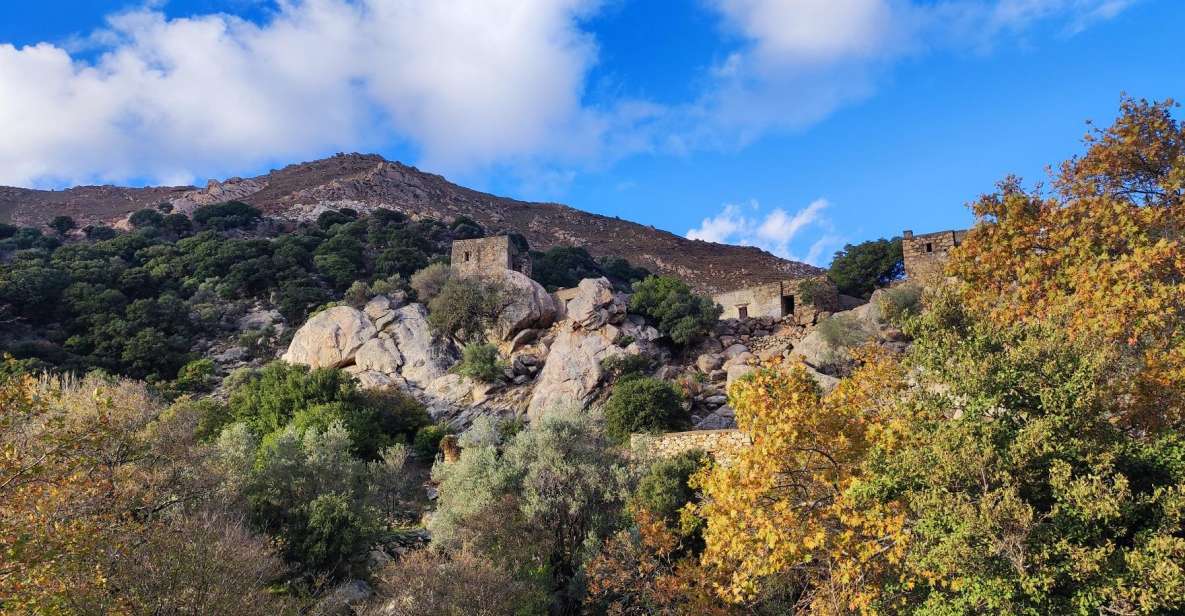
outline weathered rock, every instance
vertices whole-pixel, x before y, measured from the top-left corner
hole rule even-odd
[[[724,350],[723,354],[727,359],[731,359],[741,354],[749,351],[747,346],[738,343],[729,346]]]
[[[502,270],[500,274],[509,301],[501,310],[494,327],[494,333],[499,340],[510,341],[521,331],[530,328],[545,328],[551,324],[557,313],[556,299],[538,283],[521,273],[513,270]]]
[[[719,355],[706,353],[700,355],[696,361],[697,368],[703,373],[708,374],[715,370],[719,369],[723,365],[724,358]]]
[[[510,352],[513,353],[524,347],[529,345],[539,339],[541,330],[535,329],[524,329],[514,336],[510,343]]]
[[[705,397],[703,401],[705,405],[714,407],[723,405],[727,403],[727,395],[715,395],[713,396]]]
[[[372,321],[374,321],[387,314],[393,311],[390,298],[384,295],[378,295],[373,298],[364,306],[363,311]]]
[[[722,406],[695,424],[696,430],[717,430],[735,428],[736,426],[735,412],[729,406]]]
[[[457,359],[457,354],[453,345],[446,340],[440,339],[433,334],[427,320],[427,312],[423,305],[418,303],[405,306],[395,311],[396,318],[388,328],[395,340],[396,345],[403,357],[401,373],[406,380],[419,387],[426,387],[428,383],[444,375]]]
[[[237,320],[236,325],[240,331],[261,330],[282,324],[283,318],[277,310],[254,309]]]
[[[754,363],[756,356],[749,352],[745,351],[734,356],[727,360],[724,364],[725,370],[736,365],[742,365]]]
[[[626,305],[623,297],[615,293],[609,280],[603,277],[594,279],[583,279],[577,287],[577,295],[567,303],[567,319],[584,329],[596,329],[606,324],[623,321],[626,314]]]
[[[359,368],[386,374],[396,374],[403,364],[403,358],[395,342],[389,338],[382,338],[376,337],[366,342],[358,351],[355,356],[355,363]]]
[[[528,407],[529,416],[534,419],[553,409],[575,405],[583,407],[604,375],[600,364],[603,359],[625,352],[598,333],[564,328],[557,335],[538,379]]]
[[[823,391],[824,393],[828,393],[838,385],[839,379],[835,377],[821,373],[807,366],[807,371],[814,379]]]
[[[377,371],[371,370],[362,370],[353,374],[358,381],[360,386],[365,389],[390,389],[401,388],[403,383],[403,379]]]
[[[740,364],[732,366],[727,369],[727,384],[730,385],[736,380],[751,373],[755,372],[755,368],[748,365]]]
[[[327,367],[342,367],[351,363],[357,351],[369,340],[375,337],[377,330],[361,311],[345,306],[338,306],[324,311],[313,316],[295,334],[287,352],[281,358],[290,363],[307,365],[314,368]]]

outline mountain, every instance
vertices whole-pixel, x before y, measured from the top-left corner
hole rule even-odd
[[[649,226],[585,212],[561,204],[524,202],[464,188],[436,175],[375,155],[341,154],[321,160],[291,165],[254,178],[232,178],[222,182],[211,180],[204,189],[190,186],[133,188],[106,186],[84,186],[58,191],[0,187],[0,221],[26,225],[44,224],[59,214],[73,217],[80,225],[117,222],[136,210],[169,201],[177,211],[187,212],[201,205],[232,200],[248,202],[273,217],[295,220],[311,220],[325,210],[348,207],[361,211],[384,207],[411,215],[450,220],[462,215],[474,219],[491,232],[517,232],[525,235],[533,249],[543,250],[560,245],[582,246],[595,256],[620,256],[656,272],[682,277],[701,292],[714,293],[765,282],[820,274],[821,270],[806,264],[782,259],[760,249],[691,240]]]

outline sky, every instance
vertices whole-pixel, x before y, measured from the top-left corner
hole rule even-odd
[[[54,189],[82,183],[181,184],[263,173],[272,168],[342,152],[375,152],[479,189],[528,200],[552,201],[653,226],[692,238],[759,246],[781,256],[825,266],[842,245],[881,237],[965,227],[974,222],[966,204],[1012,173],[1032,184],[1047,178],[1046,167],[1081,152],[1088,119],[1105,126],[1114,118],[1122,94],[1148,99],[1185,98],[1185,2],[1176,0],[407,0],[44,0],[0,3],[0,184]]]

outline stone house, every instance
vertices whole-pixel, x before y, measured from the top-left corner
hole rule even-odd
[[[531,276],[531,262],[529,254],[518,249],[507,235],[454,241],[452,245],[451,267],[453,272],[461,276],[479,276],[499,273],[503,270],[513,270]]]
[[[720,319],[741,319],[761,317],[771,317],[777,319],[801,313],[806,310],[821,310],[834,311],[838,304],[838,293],[834,284],[824,276],[772,282],[714,295],[712,299],[715,303],[723,308]],[[807,280],[814,283],[809,303],[800,288]]]
[[[903,233],[902,244],[905,271],[908,278],[914,280],[924,280],[941,274],[952,249],[961,244],[966,234],[966,230],[951,230],[918,235],[906,229]]]

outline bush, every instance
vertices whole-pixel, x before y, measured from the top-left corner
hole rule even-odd
[[[678,345],[684,346],[708,333],[717,321],[722,309],[710,299],[693,293],[688,285],[679,279],[663,276],[652,276],[634,284],[634,292],[630,299],[629,307],[632,312],[645,316],[655,322],[657,329]]]
[[[621,443],[627,442],[633,432],[659,432],[684,427],[688,419],[680,392],[668,382],[653,378],[641,377],[618,382],[605,406],[605,423],[607,435]]]
[[[411,275],[410,286],[415,292],[419,301],[425,303],[429,302],[439,294],[451,276],[451,267],[445,263],[433,263]]]
[[[215,366],[213,361],[207,357],[189,362],[179,370],[175,383],[177,389],[188,392],[203,392],[208,390],[212,384],[215,371]]]
[[[471,343],[464,347],[461,361],[457,368],[458,373],[481,382],[492,383],[503,378],[506,365],[500,358],[498,349],[491,344]]]
[[[441,440],[447,435],[453,432],[446,424],[435,424],[422,427],[416,434],[413,443],[413,449],[418,456],[429,459],[434,458],[439,451]]]
[[[153,209],[142,209],[129,216],[129,222],[133,228],[139,229],[151,227],[158,228],[162,225],[164,218],[159,212]]]
[[[679,520],[681,508],[695,500],[696,493],[689,485],[689,478],[706,463],[706,454],[698,449],[681,453],[676,456],[655,461],[641,478],[633,496],[632,502],[637,509],[644,510],[661,517],[673,526]]]
[[[427,413],[423,406],[410,397],[398,392],[359,391],[351,376],[339,370],[324,367],[314,370],[281,362],[273,362],[262,369],[237,376],[230,385],[228,405],[232,414],[237,420],[245,422],[259,436],[274,434],[291,425],[301,434],[311,428],[324,429],[334,422],[340,422],[349,431],[355,454],[366,459],[376,459],[382,450],[394,443],[408,440],[419,428],[428,423]]]
[[[263,217],[261,211],[245,203],[237,201],[231,201],[225,203],[208,205],[197,208],[192,215],[193,222],[203,227],[208,228],[222,230],[251,227]]]
[[[818,279],[807,279],[799,283],[796,290],[798,299],[805,305],[812,305],[818,307],[822,302],[826,301],[830,294],[826,283]]]
[[[47,226],[55,231],[60,235],[64,236],[72,230],[77,228],[77,224],[70,216],[60,215],[55,217],[49,222]]]
[[[817,325],[818,332],[825,342],[832,347],[839,349],[853,348],[868,340],[869,335],[862,327],[858,319],[850,314],[839,313],[828,317]]]
[[[877,288],[886,286],[904,276],[904,262],[900,237],[891,240],[883,239],[865,242],[855,245],[848,244],[836,254],[829,269],[828,275],[836,284],[840,293],[858,297],[866,297]]]
[[[428,303],[429,323],[437,332],[467,340],[479,340],[496,319],[502,306],[503,291],[500,285],[485,281],[474,279],[450,278],[438,294]]]
[[[601,369],[612,379],[619,381],[647,375],[655,368],[655,361],[651,357],[644,355],[619,354],[607,357],[600,362]]]
[[[432,549],[421,549],[401,557],[398,561],[388,565],[379,574],[378,594],[367,614],[383,614],[387,616],[456,616],[516,614],[542,614],[547,612],[547,596],[539,587],[515,578],[512,570],[503,563],[465,549],[449,555]]]
[[[879,300],[878,307],[884,320],[890,324],[901,325],[907,317],[921,313],[923,288],[917,284],[902,284],[885,290]]]

